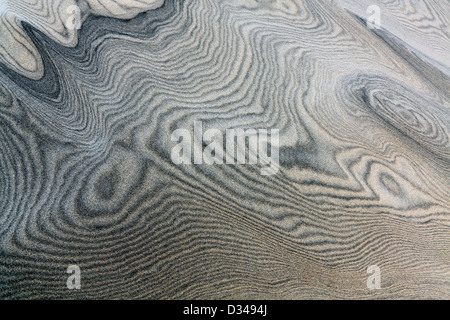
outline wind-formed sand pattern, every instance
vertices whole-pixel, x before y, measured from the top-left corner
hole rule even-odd
[[[450,6],[448,0],[282,0],[0,0],[0,299],[388,299],[450,299]],[[279,129],[279,170],[273,175],[260,175],[260,164],[175,164],[171,159],[173,131],[181,128],[193,131],[194,121],[201,121],[204,129]],[[80,266],[81,290],[69,290],[66,285],[68,265]],[[367,285],[368,267],[377,265],[381,273],[381,288],[372,290]],[[370,26],[372,5],[381,11],[376,29]],[[73,5],[80,10],[74,18]],[[75,18],[79,25],[69,28]]]

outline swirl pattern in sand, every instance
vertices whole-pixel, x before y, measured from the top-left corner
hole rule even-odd
[[[189,299],[292,298],[450,298],[450,105],[449,8],[439,0],[370,1],[381,7],[381,29],[367,28],[366,1],[334,0],[223,0],[84,0],[1,1],[0,6],[0,297],[4,299],[71,298],[94,299],[117,298]],[[171,133],[178,128],[193,129],[194,121],[202,121],[204,128],[279,129],[279,172],[270,176],[262,176],[257,165],[175,165],[171,160]],[[68,290],[66,268],[78,264],[82,273],[82,290]],[[382,274],[380,290],[367,289],[367,267],[377,264]],[[80,7],[80,29],[69,30],[65,24],[68,4]]]

